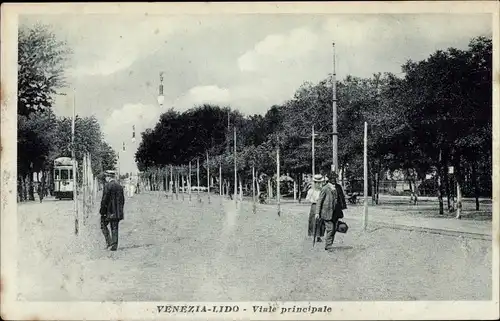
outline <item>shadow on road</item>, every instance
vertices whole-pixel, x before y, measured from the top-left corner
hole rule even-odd
[[[334,251],[339,250],[345,250],[354,249],[354,247],[353,246],[343,245],[337,245],[339,246],[335,246],[330,249]]]
[[[121,251],[131,249],[142,248],[154,246],[154,244],[145,244],[141,245],[132,245],[123,247],[119,247],[118,250],[123,250]]]

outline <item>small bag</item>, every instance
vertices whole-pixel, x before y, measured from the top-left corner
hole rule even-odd
[[[346,233],[348,230],[348,226],[345,222],[341,221],[338,221],[336,227],[336,231],[340,233]]]

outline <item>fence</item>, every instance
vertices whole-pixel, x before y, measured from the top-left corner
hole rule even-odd
[[[82,203],[83,212],[82,215],[84,225],[87,223],[89,215],[91,215],[94,211],[94,207],[96,203],[98,187],[99,187],[97,178],[94,175],[92,170],[91,157],[90,153],[86,153],[83,158],[82,167],[82,181],[81,192],[83,205]]]

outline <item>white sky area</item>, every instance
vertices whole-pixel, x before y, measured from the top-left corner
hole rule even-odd
[[[120,167],[122,172],[136,171],[134,153],[139,144],[140,132],[155,125],[160,114],[172,107],[182,112],[197,104],[212,103],[231,106],[245,114],[263,114],[274,104],[279,104],[291,98],[298,87],[306,81],[316,82],[327,77],[333,67],[332,42],[336,42],[336,58],[337,78],[341,79],[348,75],[369,76],[377,72],[401,72],[400,66],[409,59],[416,61],[424,59],[436,50],[451,47],[465,48],[472,37],[491,34],[491,16],[483,14],[465,15],[452,14],[352,15],[273,15],[255,14],[215,16],[76,15],[21,16],[20,23],[30,25],[36,22],[52,24],[59,38],[67,42],[73,51],[67,74],[69,87],[75,88],[77,113],[82,116],[97,115],[106,139],[120,154]],[[71,116],[71,105],[61,97],[57,100],[55,109],[57,115]],[[165,102],[162,110],[158,105],[157,100],[160,70],[164,72],[164,86]],[[132,143],[132,125],[136,127],[137,142]],[[122,153],[122,141],[126,146],[126,151]]]

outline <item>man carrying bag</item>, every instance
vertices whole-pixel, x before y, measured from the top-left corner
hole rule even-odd
[[[339,219],[344,218],[343,209],[347,208],[343,191],[340,185],[336,183],[337,174],[332,171],[329,182],[325,184],[321,190],[317,204],[315,218],[317,223],[321,219],[325,226],[326,233],[325,234],[325,250],[329,251],[333,249],[333,241],[338,227],[341,227],[341,232],[347,232],[347,225],[342,221],[342,226],[338,226]]]

